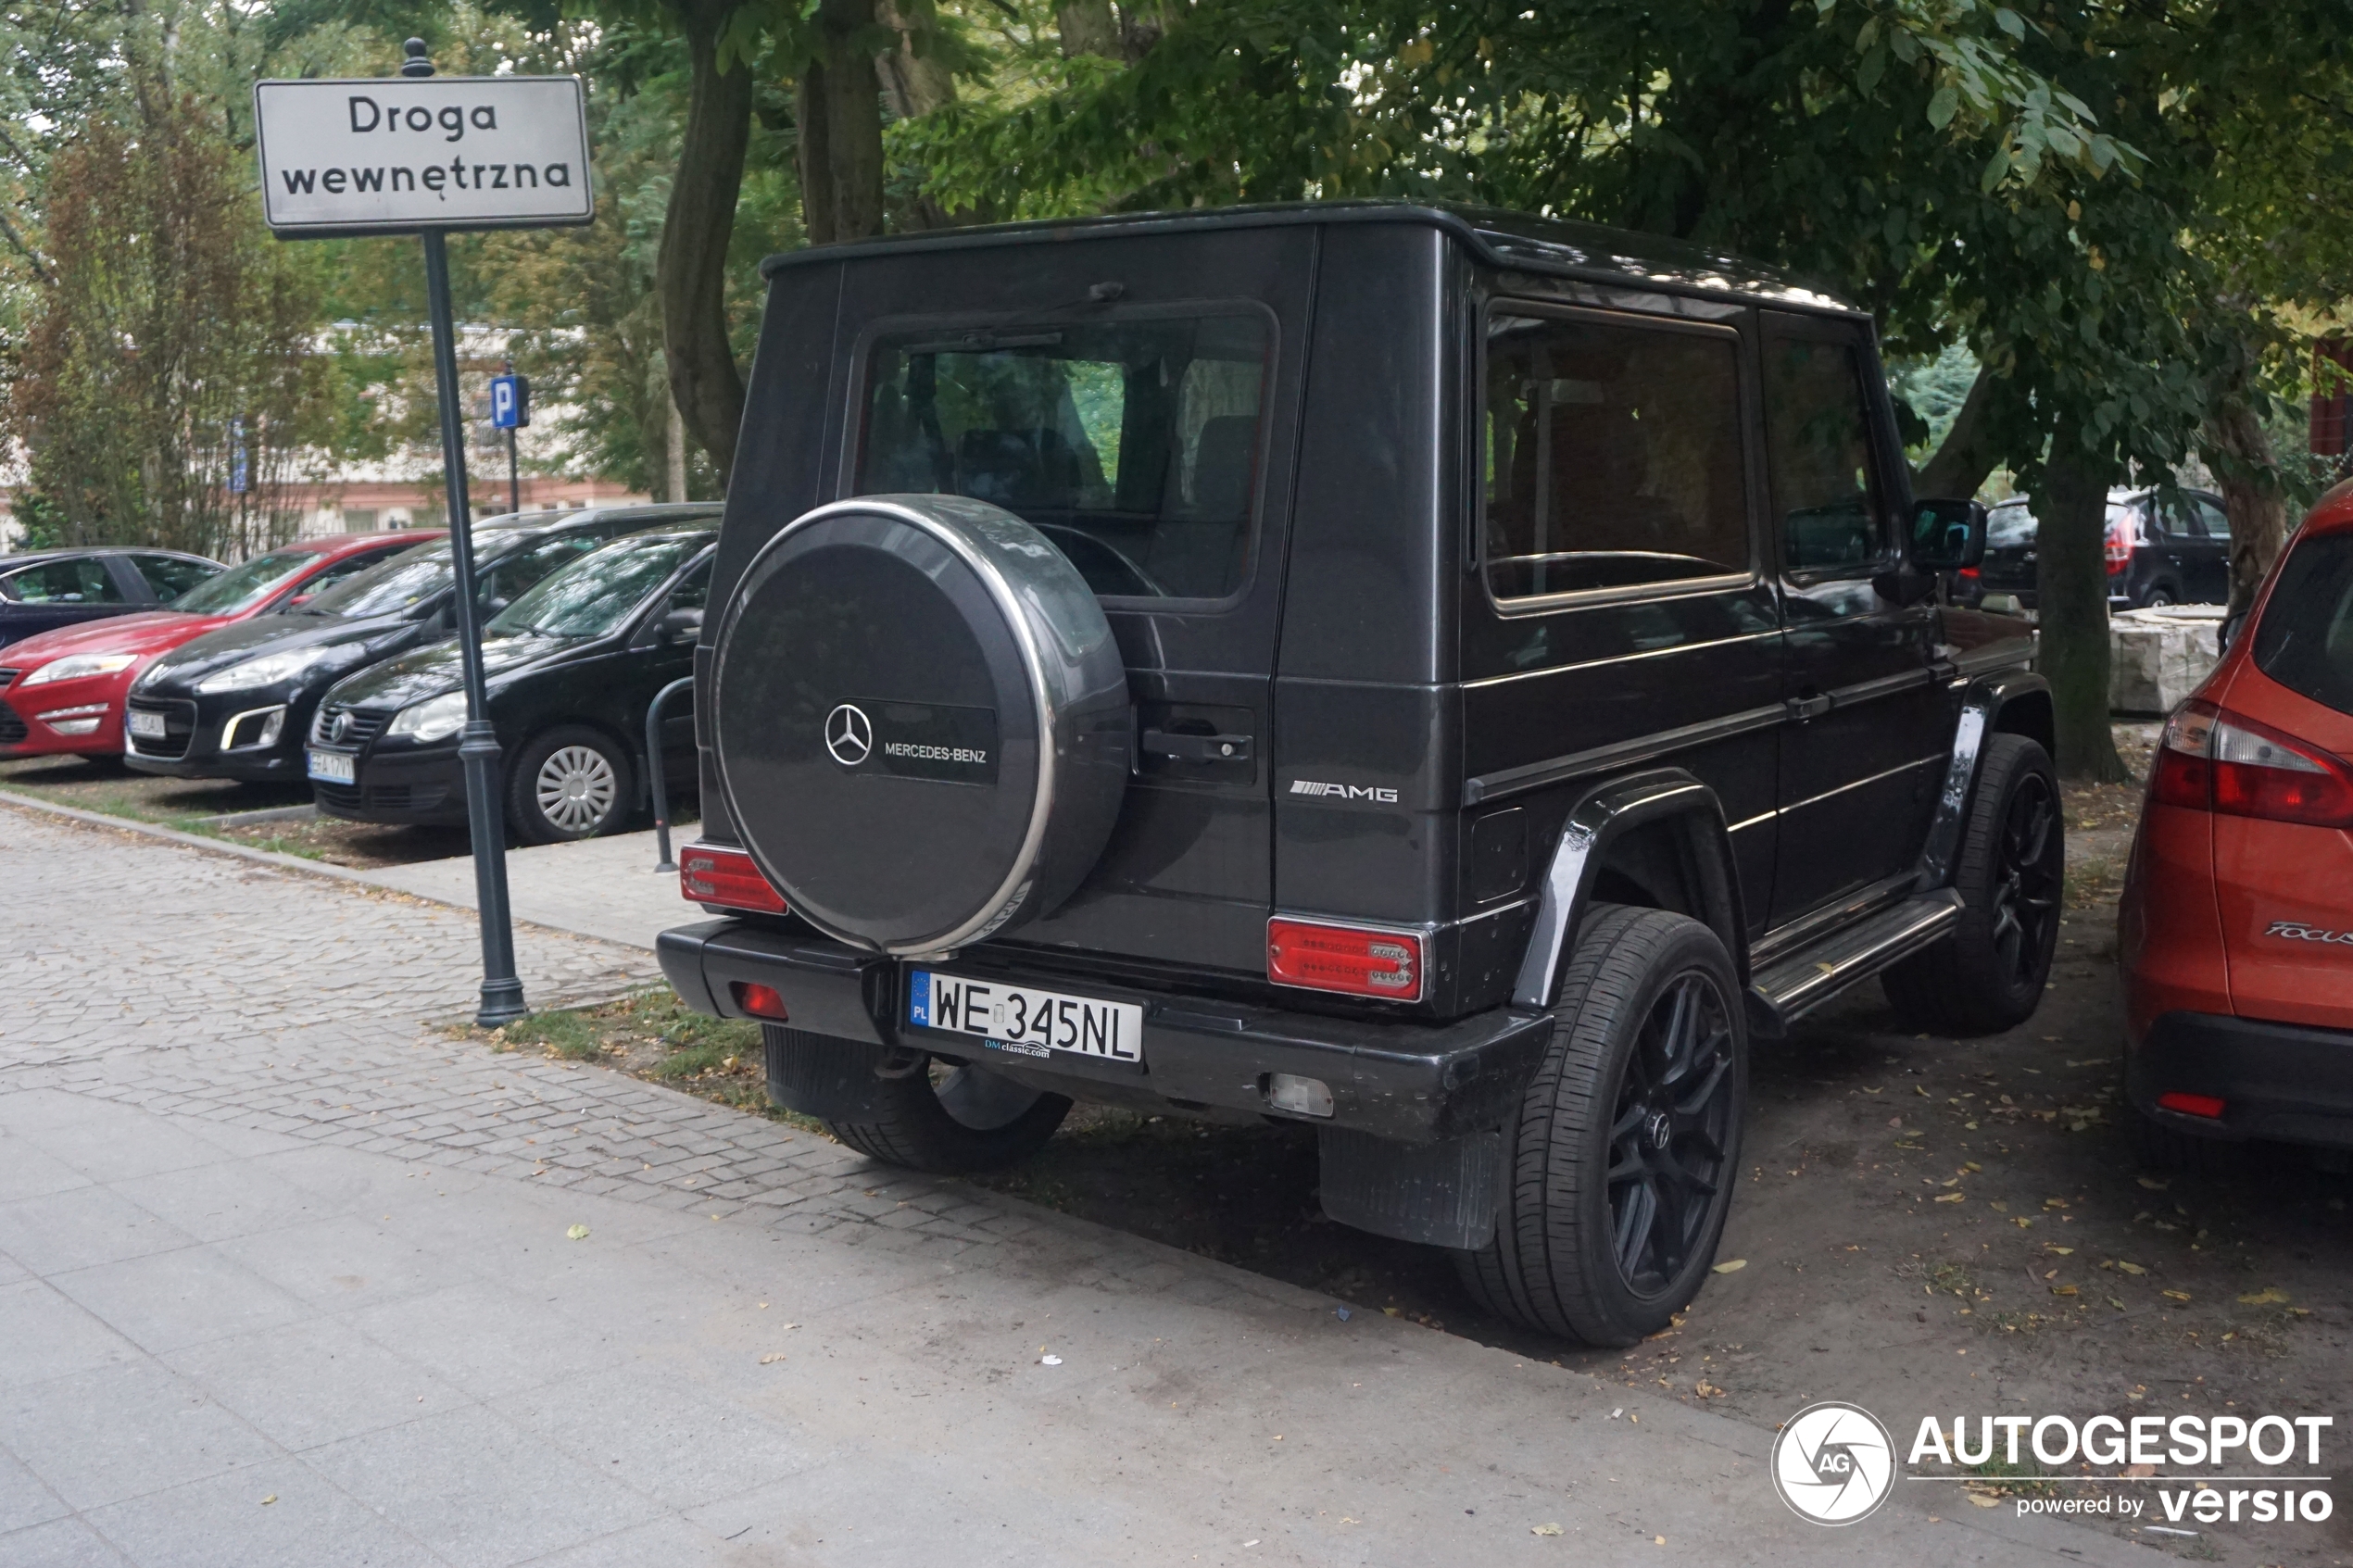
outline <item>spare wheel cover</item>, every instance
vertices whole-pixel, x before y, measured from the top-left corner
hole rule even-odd
[[[1049,913],[1076,888],[1103,849],[1126,785],[1131,722],[1123,660],[1100,605],[1076,569],[1036,528],[1000,507],[950,495],[866,496],[821,507],[798,519],[761,549],[737,583],[714,645],[711,733],[725,804],[746,848],[797,913],[838,939],[901,956],[940,953]]]

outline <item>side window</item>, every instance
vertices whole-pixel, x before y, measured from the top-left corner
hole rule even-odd
[[[704,609],[707,606],[711,572],[711,561],[707,558],[691,569],[671,592],[665,602],[664,612],[685,609]]]
[[[157,555],[139,555],[132,558],[137,568],[160,600],[170,601],[215,576],[220,570],[203,562]]]
[[[526,547],[495,563],[484,576],[481,589],[484,597],[512,601],[548,574],[606,542],[604,538],[585,532],[560,535]]]
[[[349,557],[332,565],[302,583],[297,591],[303,596],[312,596],[386,560],[397,551],[372,551]]]
[[[1773,506],[1780,526],[1784,569],[1793,573],[1855,573],[1877,570],[1887,558],[1884,495],[1875,471],[1861,368],[1856,347],[1847,344],[1792,336],[1768,335],[1765,346],[1765,400]]]
[[[2198,526],[2198,532],[2210,540],[2227,541],[2232,537],[2226,511],[2212,500],[2201,495],[2192,495],[2189,500]]]
[[[1497,315],[1488,320],[1482,443],[1484,550],[1491,590],[1498,600],[1746,574],[1751,563],[1742,455],[1737,339],[1730,332],[1691,332],[1610,320]]]
[[[119,604],[128,602],[101,560],[91,557],[49,562],[12,573],[6,582],[11,596],[22,602],[37,604]]]

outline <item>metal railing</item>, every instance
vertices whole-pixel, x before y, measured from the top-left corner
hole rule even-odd
[[[669,699],[683,690],[691,690],[695,681],[690,674],[670,683],[656,695],[649,707],[646,723],[648,773],[659,855],[656,872],[674,872],[678,870],[673,857],[670,834],[669,797],[663,755],[661,717]]]

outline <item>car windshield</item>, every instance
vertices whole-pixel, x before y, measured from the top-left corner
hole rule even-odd
[[[2308,538],[2296,546],[2283,567],[2265,609],[2254,648],[2254,661],[2266,675],[2312,700],[2346,713],[2353,713],[2353,533]]]
[[[545,579],[494,619],[486,629],[490,635],[505,637],[530,635],[587,639],[615,631],[645,600],[710,541],[706,533],[627,537],[609,543]]]
[[[1988,511],[1987,546],[1994,548],[2029,546],[2035,545],[2039,525],[2027,502],[2021,500],[1998,504]],[[2107,523],[2111,527],[2131,517],[2132,506],[2109,502],[2106,513]]]
[[[454,579],[454,565],[447,539],[409,550],[319,595],[302,608],[307,614],[359,619],[396,614],[433,600],[447,589]],[[477,568],[501,556],[516,545],[518,534],[502,533],[474,539],[474,558]]]
[[[320,558],[316,552],[288,549],[276,551],[249,559],[217,574],[167,602],[170,608],[192,613],[220,615],[235,614],[258,604]]]

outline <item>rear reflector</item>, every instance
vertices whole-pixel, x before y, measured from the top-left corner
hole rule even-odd
[[[751,1016],[781,1022],[789,1021],[789,1014],[782,996],[773,987],[758,983],[736,982],[730,986],[739,1010]]]
[[[786,913],[786,902],[765,879],[746,851],[737,848],[699,843],[687,847],[680,856],[681,897],[689,901],[771,913]]]
[[[1419,934],[1316,923],[1277,918],[1268,922],[1267,975],[1274,984],[1400,1001],[1418,1001],[1423,992],[1423,941]]]
[[[2353,766],[2322,748],[2198,698],[2179,708],[2169,721],[2151,774],[2150,795],[2158,803],[2230,815],[2333,827],[2353,826]]]
[[[2220,1119],[2223,1115],[2226,1102],[2221,1098],[2176,1092],[2160,1094],[2157,1102],[2159,1109],[2208,1119]]]

